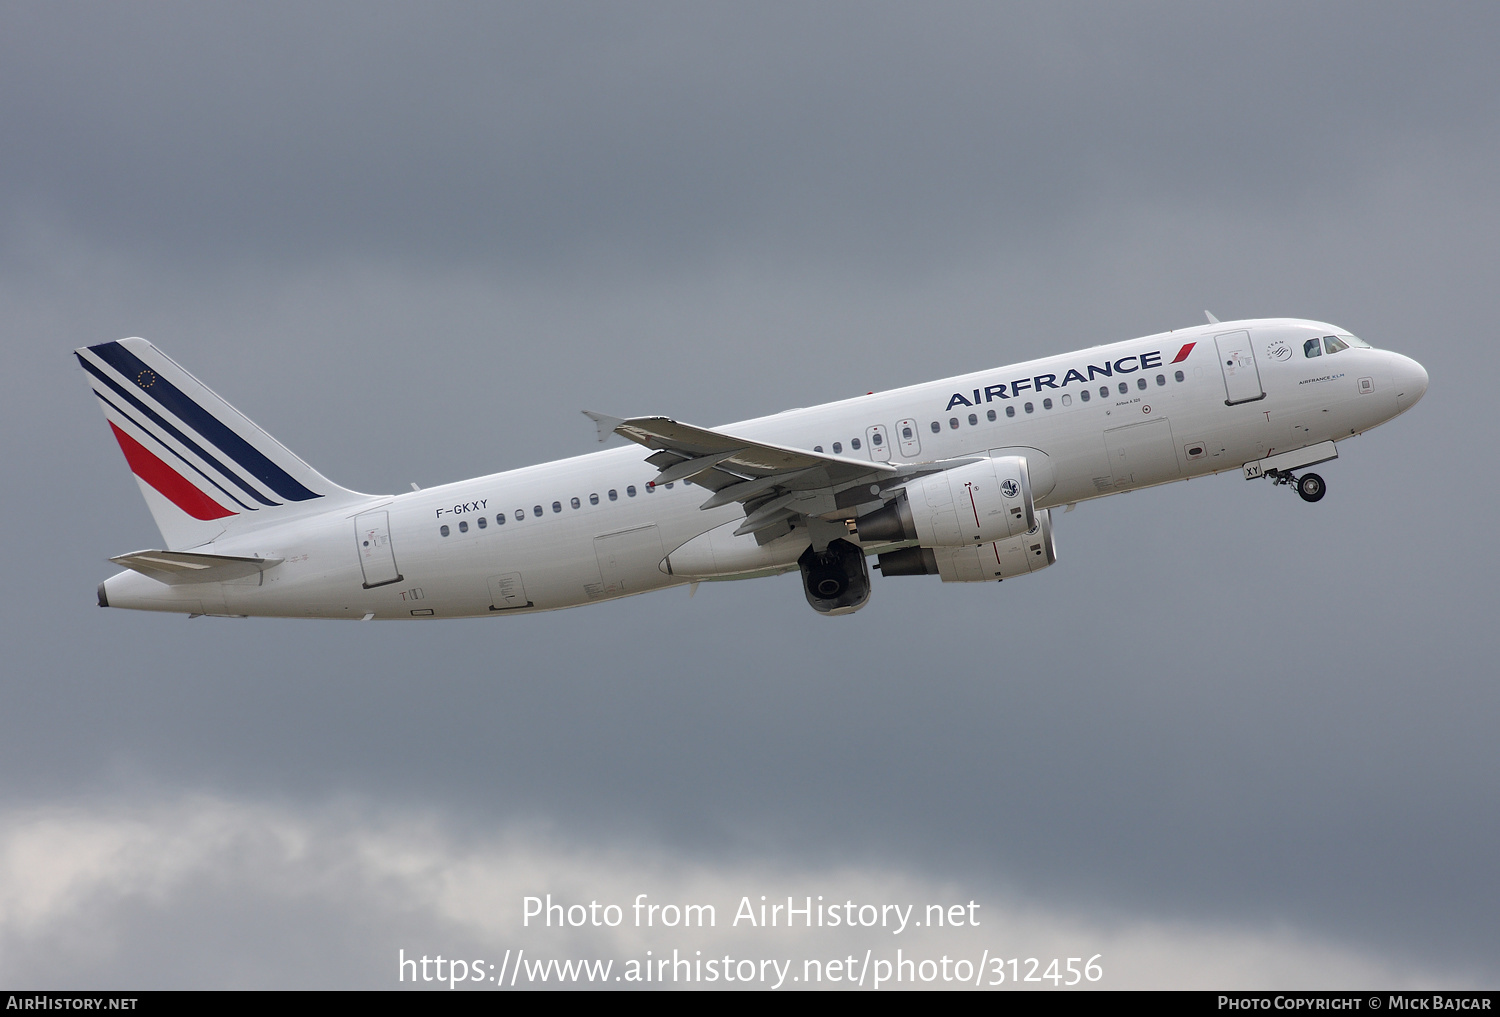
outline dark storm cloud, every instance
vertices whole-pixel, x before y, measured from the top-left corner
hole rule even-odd
[[[1496,80],[1488,50],[1499,17],[1489,5],[1431,10],[1358,4],[1206,8],[1201,5],[649,5],[230,5],[76,6],[16,5],[0,48],[6,215],[42,211],[112,243],[175,261],[212,256],[312,259],[339,254],[449,261],[476,256],[529,266],[586,256],[677,261],[744,245],[799,248],[909,266],[968,252],[999,230],[1032,233],[1053,220],[1126,201],[1315,202],[1340,193],[1361,170],[1415,144],[1483,145]]]

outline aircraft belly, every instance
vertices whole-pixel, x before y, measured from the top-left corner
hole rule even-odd
[[[488,615],[509,611],[555,610],[674,585],[674,580],[660,572],[657,565],[665,554],[658,524],[645,521],[596,535],[601,517],[593,515],[567,521],[545,533],[538,526],[534,542],[521,539],[518,532],[492,555],[474,555],[474,565],[466,570],[462,586],[466,590],[462,605],[454,606],[454,613]]]
[[[454,590],[437,611],[440,616],[488,616],[509,611],[550,610],[588,602],[583,590],[590,584],[598,582],[597,566],[586,552],[586,537],[573,525],[548,527],[539,524],[530,532],[505,533],[503,540],[478,543],[458,563],[450,559],[434,570],[439,574],[435,583]]]

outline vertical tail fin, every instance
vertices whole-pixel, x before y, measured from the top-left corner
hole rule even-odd
[[[200,546],[233,528],[285,518],[289,515],[364,499],[361,495],[333,484],[147,341],[133,337],[74,351],[170,550]]]

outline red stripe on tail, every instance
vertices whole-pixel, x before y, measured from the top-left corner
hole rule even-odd
[[[201,520],[211,520],[237,514],[216,503],[150,451],[110,422],[110,426],[133,473],[159,492],[192,517]]]

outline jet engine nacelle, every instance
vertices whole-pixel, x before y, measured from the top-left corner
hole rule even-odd
[[[878,565],[884,577],[939,574],[943,582],[997,581],[1028,574],[1047,567],[1057,561],[1049,510],[1036,512],[1037,526],[1030,532],[1005,540],[974,546],[952,547],[911,547],[878,555]]]
[[[1037,525],[1026,458],[1018,456],[1004,456],[969,464],[910,482],[896,498],[882,508],[855,520],[861,543],[916,540],[928,548],[980,545],[1024,534]]]

